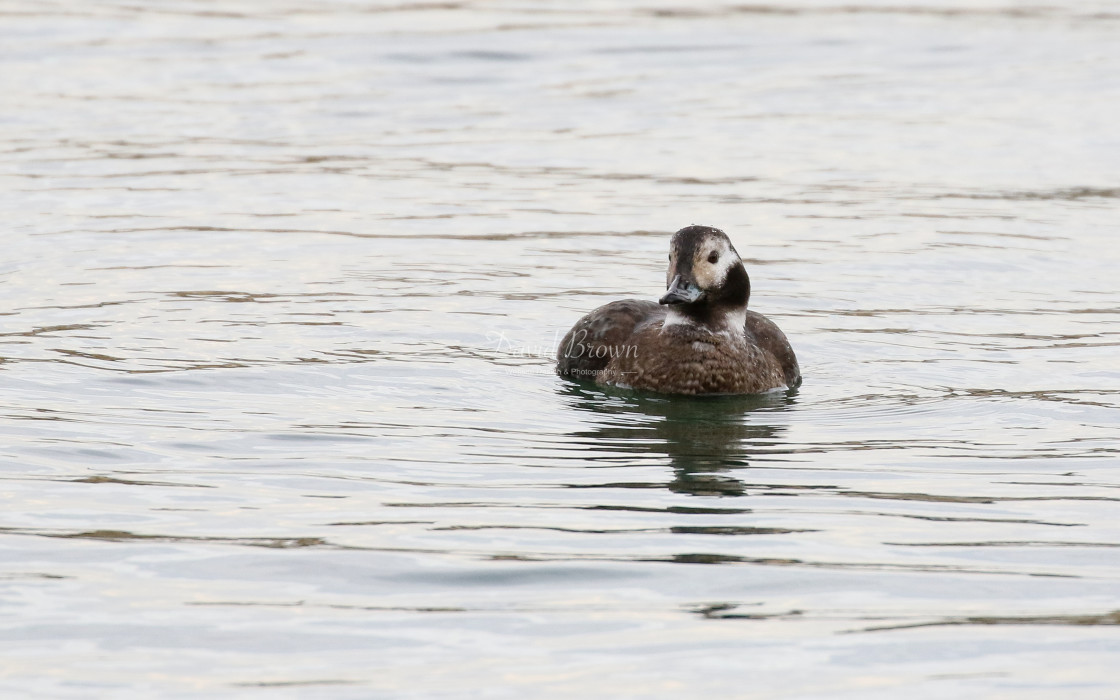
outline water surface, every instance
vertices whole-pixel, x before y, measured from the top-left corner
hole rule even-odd
[[[1116,697],[1120,643],[1120,393],[1117,217],[1120,201],[1120,62],[1116,5],[1089,1],[1045,7],[995,3],[780,2],[758,5],[604,1],[589,4],[268,2],[44,3],[15,0],[0,6],[4,240],[0,318],[2,690],[7,697],[638,698]],[[758,397],[671,399],[570,383],[551,373],[556,342],[581,314],[614,298],[659,296],[669,233],[693,222],[725,228],[749,265],[753,307],[780,323],[796,348],[806,380],[801,389]]]

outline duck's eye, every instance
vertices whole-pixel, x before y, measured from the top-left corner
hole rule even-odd
[[[718,252],[714,251],[709,254],[707,259],[709,263],[713,264],[717,262],[719,256]]]

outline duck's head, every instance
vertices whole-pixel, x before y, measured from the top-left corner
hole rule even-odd
[[[725,233],[713,227],[693,225],[677,231],[671,239],[667,277],[667,292],[658,300],[662,304],[671,306],[673,311],[702,321],[722,313],[735,312],[742,313],[747,305],[750,293],[750,281],[741,259]]]

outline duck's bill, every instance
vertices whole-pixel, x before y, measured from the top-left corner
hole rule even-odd
[[[667,291],[659,300],[659,304],[666,305],[692,303],[700,300],[704,294],[696,285],[690,282],[684,280],[678,275],[673,278]]]

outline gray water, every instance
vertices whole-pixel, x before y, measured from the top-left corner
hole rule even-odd
[[[0,272],[0,477],[0,695],[15,698],[1114,698],[1120,690],[1120,288],[1120,51],[1120,8],[1113,1],[1056,3],[789,0],[763,4],[628,2],[55,2],[0,2],[0,203],[4,212]],[[753,279],[752,307],[780,323],[801,359],[803,387],[760,397],[673,399],[570,383],[551,373],[556,341],[582,313],[612,299],[660,295],[669,233],[694,222],[728,230]]]

